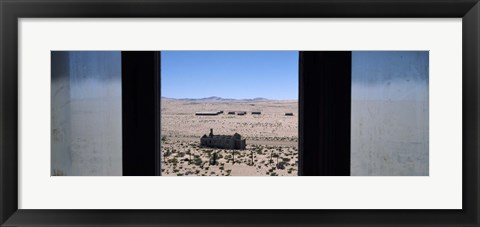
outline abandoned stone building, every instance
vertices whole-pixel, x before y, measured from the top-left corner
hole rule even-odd
[[[200,140],[200,145],[206,147],[218,148],[229,149],[238,149],[242,150],[246,148],[246,140],[241,138],[241,134],[235,133],[233,136],[229,135],[214,135],[213,133],[213,129],[210,129],[210,133],[207,137],[207,135],[203,135]]]
[[[208,111],[204,112],[195,112],[195,115],[200,116],[213,116],[221,114],[223,114],[223,111]]]

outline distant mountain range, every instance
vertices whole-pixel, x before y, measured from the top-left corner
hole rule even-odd
[[[272,100],[260,97],[259,97],[251,99],[237,99],[225,98],[214,96],[202,98],[180,98],[180,99],[164,97],[162,95],[161,99],[164,100],[173,100],[186,101],[205,102],[251,102],[266,101],[270,101]]]

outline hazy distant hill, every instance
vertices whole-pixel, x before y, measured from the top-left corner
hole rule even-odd
[[[161,97],[162,100],[174,100],[185,101],[204,102],[248,102],[267,101],[272,101],[272,100],[260,97],[255,98],[251,99],[237,99],[225,98],[214,96],[210,96],[212,97],[198,98],[185,98],[177,99],[175,98]]]

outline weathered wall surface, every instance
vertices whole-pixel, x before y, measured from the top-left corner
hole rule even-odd
[[[67,52],[52,52],[51,57],[51,139],[51,175],[67,175],[72,173],[71,169],[72,163],[70,148],[71,141],[70,110],[70,87],[69,76],[70,72],[69,55]]]
[[[98,52],[74,51],[72,52],[52,52],[52,174],[58,169],[66,175],[83,176],[109,176],[122,175],[122,141],[121,96],[121,59],[120,52]],[[56,139],[57,131],[61,133],[63,140]],[[60,68],[65,70],[53,70],[55,68]],[[56,73],[65,71],[69,73]]]
[[[352,53],[352,114],[351,175],[369,176],[398,175],[412,176],[429,174],[429,110],[428,106],[429,56],[427,51],[384,52],[382,51],[368,52],[361,51]]]

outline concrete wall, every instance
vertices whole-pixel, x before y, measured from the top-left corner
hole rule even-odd
[[[58,52],[53,51],[52,56],[52,175],[56,175],[58,168],[64,175],[85,176],[109,176],[122,175],[122,133],[121,88],[121,52],[88,52],[84,51]]]
[[[373,52],[355,51],[352,55],[352,113],[351,175],[369,176],[394,175],[412,176],[429,174],[429,110],[428,106],[429,56],[427,51],[394,52],[385,52],[377,51]]]

